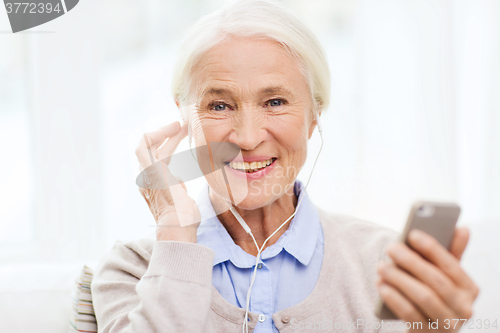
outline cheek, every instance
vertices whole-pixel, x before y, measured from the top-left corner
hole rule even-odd
[[[287,183],[296,178],[296,177],[304,164],[307,157],[307,146],[308,138],[307,131],[305,128],[303,119],[299,119],[294,122],[282,122],[281,125],[274,128],[273,135],[279,148],[280,161],[276,170],[276,174],[280,181]]]
[[[273,135],[284,151],[285,154],[291,154],[290,157],[294,155],[299,155],[306,154],[307,150],[308,134],[306,128],[304,119],[296,119],[293,121],[278,121],[270,127]]]
[[[198,118],[192,120],[192,131],[193,139],[198,146],[207,144],[207,142],[223,142],[226,135],[227,129],[227,124],[223,121],[215,121],[211,119],[205,119],[201,117],[196,117]]]
[[[302,133],[294,132],[290,131],[286,131],[279,137],[278,141],[281,142],[284,148],[291,153],[300,153],[306,149],[307,145],[307,136]]]

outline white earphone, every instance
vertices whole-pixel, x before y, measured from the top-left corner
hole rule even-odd
[[[320,118],[319,112],[316,116],[316,121],[318,128],[318,130],[321,136],[322,133],[322,128]],[[322,139],[322,136],[321,137]]]
[[[243,219],[231,203],[224,199],[229,207],[230,211],[245,231],[251,236],[258,251],[255,265],[253,274],[251,280],[250,286],[247,292],[246,304],[246,308],[244,320],[242,330],[243,333],[248,332],[248,318],[249,306],[251,291],[253,285],[256,277],[257,268],[260,258],[261,253],[269,239],[273,237],[284,225],[294,217],[301,203],[304,196],[301,196],[293,214],[285,221],[264,241],[263,245],[260,249],[250,228]],[[313,167],[310,174],[306,184],[302,191],[306,190],[308,186],[323,146],[324,142],[322,134],[322,128],[319,113],[316,116],[316,121],[321,140],[320,148],[314,162]],[[189,148],[192,154],[191,145],[192,141],[191,126],[188,125],[188,138]],[[184,117],[184,121],[188,121]],[[195,158],[193,154],[193,158]]]
[[[302,195],[297,205],[293,214],[284,222],[264,241],[263,245],[260,249],[250,228],[246,223],[241,216],[231,204],[231,203],[225,200],[228,205],[231,212],[236,219],[246,232],[251,236],[258,251],[254,268],[254,271],[251,280],[250,286],[247,292],[246,304],[246,308],[244,320],[242,330],[243,333],[248,333],[248,318],[249,306],[251,291],[254,282],[256,277],[257,268],[260,258],[261,253],[269,239],[273,237],[284,225],[294,217],[301,203],[304,196]],[[323,146],[324,140],[323,142],[322,129],[319,113],[316,116],[316,121],[321,140],[320,148],[315,160],[309,177],[305,186],[301,191],[305,191],[307,188],[310,180]]]
[[[252,233],[250,228],[243,219],[233,206],[226,200],[225,200],[228,205],[231,212],[236,219],[243,228],[253,239],[256,246],[258,250],[257,266],[260,255],[261,249],[259,249],[258,245]],[[304,191],[308,185],[320,154],[323,146],[322,128],[319,113],[316,116],[316,121],[319,133],[321,138],[321,142],[320,149],[314,162],[312,170],[305,187],[304,186]],[[269,236],[264,243],[262,249],[269,239],[283,226],[292,218],[294,217],[297,210],[302,200],[302,196],[301,199],[298,203],[294,212],[274,233]],[[189,148],[192,154],[191,144],[192,144],[191,126],[188,125],[188,140]],[[249,289],[249,293],[250,293],[253,282],[255,275],[256,270],[254,270],[254,275],[252,279],[252,283]],[[245,317],[245,322],[246,324],[248,314],[248,304]],[[247,296],[247,303],[249,302],[249,298]],[[184,122],[188,120],[184,118]],[[195,158],[193,154],[193,158]]]

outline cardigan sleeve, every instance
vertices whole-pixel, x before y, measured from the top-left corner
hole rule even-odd
[[[153,243],[151,253],[135,242],[127,243],[117,242],[109,254],[102,259],[96,271],[91,285],[92,297],[99,333],[166,332],[204,332],[208,322],[212,291],[211,282],[214,253],[211,249],[198,244],[169,241],[160,241]]]

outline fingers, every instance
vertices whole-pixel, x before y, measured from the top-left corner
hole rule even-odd
[[[168,124],[159,128],[159,130],[163,131],[164,135],[167,137],[169,137],[176,134],[179,131],[180,127],[181,127],[179,122],[177,121],[174,122],[169,124]]]
[[[462,227],[455,230],[455,232],[452,243],[450,248],[450,252],[459,260],[460,260],[464,252],[468,242],[469,238],[469,231],[466,227]]]
[[[180,199],[179,195],[182,195],[186,192],[181,190],[180,192],[185,192],[179,194],[179,190],[177,186],[180,186],[178,178],[172,175],[168,167],[165,163],[161,163],[162,171],[165,181],[166,188],[163,194],[165,198],[169,205],[175,205],[175,201]]]
[[[186,192],[187,190],[187,188],[185,184],[182,180],[181,178],[177,177],[175,177],[179,183],[184,189]]]
[[[168,138],[175,134],[179,132],[180,128],[179,122],[175,122],[159,128],[158,130],[146,133],[143,134],[136,148],[135,152],[137,157],[139,161],[141,171],[151,165],[158,160],[156,151],[158,147]]]
[[[185,185],[180,179],[173,176],[165,163],[156,163],[154,170],[151,167],[146,170],[151,170],[152,175],[148,175],[146,176],[156,178],[151,187],[145,188],[140,187],[139,190],[145,199],[158,224],[162,222],[165,214],[170,214],[176,211],[177,206],[183,204],[186,199],[190,199],[187,194],[187,190]],[[169,207],[175,209],[168,209]]]
[[[196,242],[196,228],[183,229],[184,226],[197,226],[202,219],[195,201],[188,196],[186,186],[182,180],[173,176],[169,169],[168,164],[170,159],[180,142],[187,134],[187,125],[181,126],[178,122],[161,127],[158,130],[146,133],[140,139],[135,152],[140,164],[141,174],[139,180],[139,190],[145,199],[157,223],[157,240],[172,240]]]
[[[164,219],[168,225],[175,221],[174,224],[182,227],[200,222],[200,217],[193,212],[193,207],[197,207],[195,203],[188,195],[186,186],[181,179],[173,176],[165,163],[161,163],[162,166],[167,179],[167,190],[163,190],[157,195],[162,195],[169,206],[174,209],[167,210],[170,216],[171,217],[165,219],[166,216],[160,216],[157,220],[158,225],[164,225]]]
[[[157,151],[157,147],[169,141],[173,138],[178,137],[181,130],[179,122],[175,122],[161,127],[158,130],[146,133],[140,139],[135,152],[139,162],[139,167],[142,173],[143,179],[147,189],[141,192],[148,202],[148,205],[150,200],[153,204],[172,205],[174,200],[173,196],[171,192],[171,187],[179,184],[179,181],[173,176],[165,163],[156,163],[158,160]],[[173,139],[177,143],[173,148],[172,153],[177,145],[179,139]]]
[[[466,289],[473,289],[474,283],[470,278],[463,270],[460,266],[458,259],[454,256],[433,237],[420,230],[414,229],[408,234],[408,241],[411,247],[425,258],[435,265],[440,269],[459,287]]]
[[[173,154],[177,148],[180,142],[186,137],[188,133],[187,124],[184,124],[179,131],[172,136],[157,149],[157,156],[158,160],[164,160],[167,164],[170,162],[170,158]]]
[[[441,321],[447,318],[453,318],[457,316],[452,312],[438,295],[429,287],[406,272],[392,264],[386,263],[381,263],[378,268],[378,272],[384,281],[391,285],[416,306],[421,313],[432,319]]]
[[[392,244],[388,247],[388,254],[394,263],[381,263],[378,269],[381,279],[380,285],[388,284],[389,288],[381,288],[379,292],[389,308],[399,317],[407,321],[413,321],[421,315],[426,318],[443,322],[447,319],[454,318],[460,318],[469,319],[472,315],[472,305],[478,294],[479,289],[460,266],[459,260],[463,253],[468,242],[469,234],[467,229],[461,228],[456,231],[450,249],[451,253],[434,238],[420,230],[412,230],[408,236],[408,246],[400,242]]]
[[[406,322],[424,322],[428,321],[425,318],[414,305],[403,296],[398,290],[391,286],[385,283],[379,282],[377,284],[380,296],[389,309],[400,319]]]
[[[472,301],[465,292],[456,286],[452,280],[437,267],[423,258],[403,243],[393,243],[388,248],[388,254],[396,265],[408,272],[435,291],[440,298],[456,313],[461,315],[461,318],[465,318],[469,313],[467,306]]]

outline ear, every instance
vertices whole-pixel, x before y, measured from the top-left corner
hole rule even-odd
[[[310,139],[313,133],[315,128],[316,128],[317,124],[316,120],[313,120],[310,125],[308,133],[308,139]]]
[[[176,95],[174,98],[175,103],[180,113],[182,119],[185,123],[187,121],[185,112],[181,106],[181,104],[178,96]]]
[[[311,138],[314,131],[314,130],[317,126],[316,114],[318,114],[318,116],[321,116],[321,109],[319,109],[318,113],[314,112],[313,115],[314,118],[309,127],[308,135],[308,139],[310,139]]]

